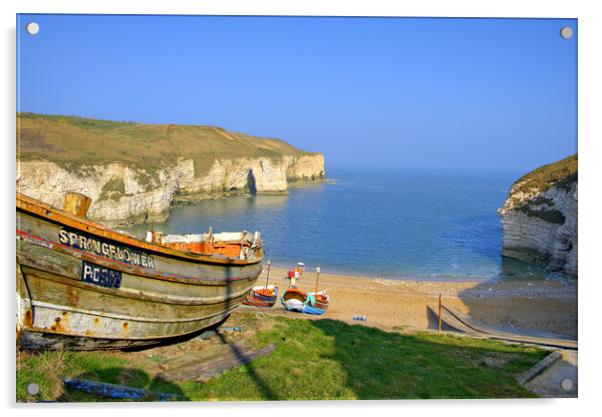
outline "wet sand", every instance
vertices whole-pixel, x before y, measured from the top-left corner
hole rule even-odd
[[[321,318],[329,318],[354,323],[353,315],[367,315],[365,324],[386,329],[410,330],[436,329],[436,318],[430,317],[427,311],[427,305],[437,305],[440,293],[443,303],[486,324],[537,331],[551,332],[573,338],[577,338],[577,286],[575,281],[556,279],[532,279],[526,278],[501,281],[466,280],[428,281],[405,279],[383,279],[321,273],[319,288],[327,290],[331,298],[329,309]],[[278,286],[281,292],[289,286],[285,269],[271,268],[270,283]],[[315,287],[315,273],[306,272],[296,283],[300,289],[313,291]],[[270,309],[270,313],[302,318],[316,318],[313,316],[286,312],[279,304]],[[258,281],[257,286],[265,283],[265,271]]]

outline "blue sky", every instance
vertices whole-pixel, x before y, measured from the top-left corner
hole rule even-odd
[[[216,125],[230,130],[283,139],[301,148],[325,153],[327,167],[450,170],[480,170],[524,172],[577,152],[577,21],[573,19],[474,19],[148,16],[22,15],[17,17],[18,111],[71,115],[138,122]],[[32,20],[40,24],[40,32],[34,36],[26,34],[25,25]],[[558,35],[562,26],[571,26],[575,36],[567,40]]]

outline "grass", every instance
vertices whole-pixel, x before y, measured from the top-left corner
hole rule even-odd
[[[553,185],[563,188],[570,189],[571,184],[577,181],[578,173],[578,155],[575,154],[556,162],[542,166],[527,174],[518,179],[515,183],[515,188],[512,192],[534,193],[543,193]]]
[[[560,211],[553,208],[553,202],[547,198],[537,195],[546,191],[553,186],[569,191],[578,179],[578,155],[576,154],[559,161],[541,167],[523,176],[516,181],[510,191],[511,196],[510,201],[518,210],[528,216],[541,219],[548,222],[561,225],[565,223],[566,219]],[[531,197],[532,198],[517,197],[521,193]],[[534,209],[533,206],[540,206]]]
[[[98,200],[100,201],[108,199],[119,200],[120,197],[126,194],[125,184],[122,178],[113,178],[108,181],[104,185],[101,190],[101,193]]]
[[[197,178],[208,171],[216,158],[261,157],[278,159],[285,155],[305,155],[312,154],[296,148],[279,139],[268,139],[227,131],[219,127],[165,124],[147,124],[90,119],[72,116],[62,116],[27,113],[17,113],[17,156],[19,160],[47,160],[58,164],[70,170],[76,170],[89,165],[119,162],[144,170],[154,170],[175,165],[182,159],[193,159]]]
[[[505,344],[501,342],[427,333],[390,333],[374,328],[326,319],[312,321],[283,318],[267,318],[269,324],[253,335],[250,341],[258,346],[274,343],[277,347],[271,355],[257,359],[246,365],[226,372],[207,383],[186,382],[179,384],[165,382],[156,377],[161,362],[165,360],[165,352],[159,354],[154,350],[144,352],[50,352],[28,355],[19,361],[17,371],[17,400],[22,401],[32,400],[26,392],[26,385],[33,380],[41,385],[41,393],[36,400],[81,401],[100,401],[104,399],[81,393],[65,391],[61,386],[60,376],[83,377],[111,383],[120,383],[156,391],[179,394],[182,399],[207,401],[221,400],[404,399],[437,398],[500,398],[533,397],[515,381],[515,375],[527,369],[549,352],[536,348]],[[254,313],[235,313],[248,326],[256,327],[257,318]]]

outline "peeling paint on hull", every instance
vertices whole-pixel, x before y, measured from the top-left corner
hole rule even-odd
[[[32,349],[77,349],[81,350],[143,346],[194,333],[212,326],[222,321],[245,299],[261,272],[262,253],[246,261],[190,254],[151,244],[108,230],[97,224],[84,220],[25,198],[21,204],[17,198],[17,318],[18,340],[21,347]],[[86,247],[80,248],[72,240],[81,234],[97,240],[106,250],[99,252]],[[139,253],[144,262],[127,262],[122,253]],[[65,238],[71,232],[72,242]]]

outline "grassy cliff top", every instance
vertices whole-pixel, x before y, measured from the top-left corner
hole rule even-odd
[[[513,193],[523,192],[527,194],[535,192],[539,193],[547,190],[554,185],[562,187],[565,186],[570,186],[573,182],[577,181],[578,173],[578,155],[575,154],[556,162],[542,166],[532,171],[518,179],[515,183],[512,190]]]
[[[195,163],[195,175],[208,171],[215,158],[261,157],[278,158],[284,155],[311,155],[281,140],[262,138],[227,131],[219,127],[165,124],[148,124],[91,119],[72,116],[48,115],[28,113],[17,113],[17,156],[21,161],[34,160],[45,160],[57,163],[69,169],[76,169],[84,165],[92,165],[119,162],[149,170],[175,165],[179,158],[193,159]]]

